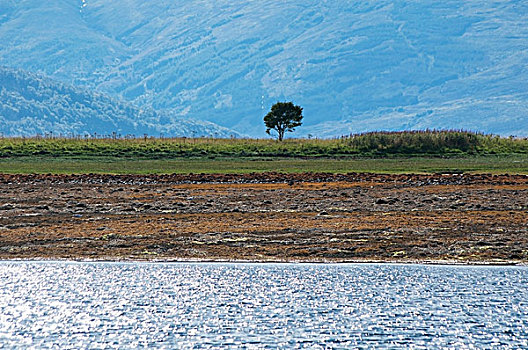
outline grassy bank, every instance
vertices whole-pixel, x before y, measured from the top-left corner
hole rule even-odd
[[[528,139],[507,138],[460,131],[418,131],[414,132],[381,132],[353,135],[336,139],[291,139],[280,142],[269,139],[224,139],[202,138],[195,139],[177,138],[94,139],[90,138],[0,138],[0,158],[41,156],[54,157],[119,157],[139,159],[167,159],[200,157],[211,158],[281,157],[286,158],[311,157],[317,158],[334,157],[378,157],[401,156],[409,157],[424,156],[438,156],[447,157],[469,155],[528,154]]]
[[[21,157],[0,159],[0,173],[24,174],[31,173],[46,173],[67,174],[78,173],[148,174],[177,173],[245,173],[271,171],[291,173],[296,172],[329,172],[336,173],[359,172],[394,173],[426,173],[447,172],[500,173],[528,174],[528,157],[524,155],[512,155],[510,156],[483,156],[440,158],[423,157],[387,158],[346,158],[340,159],[318,158],[305,159],[291,158],[260,159],[242,158],[229,158],[209,159],[205,158],[171,159],[162,160],[158,159],[133,159],[101,157],[77,159],[68,158],[36,157]]]
[[[159,173],[244,173],[270,171],[291,172],[373,172],[396,173],[473,172],[512,173],[528,174],[528,139],[507,138],[460,131],[418,131],[414,132],[369,133],[333,139],[290,139],[280,142],[269,139],[155,138],[116,139],[108,138],[0,138],[0,173],[113,173],[136,174]]]

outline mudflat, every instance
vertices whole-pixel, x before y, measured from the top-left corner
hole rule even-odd
[[[340,174],[312,173],[291,174],[269,173],[255,173],[240,175],[219,174],[163,175],[0,175],[0,259],[136,260],[161,261],[240,261],[351,262],[385,261],[396,262],[520,263],[528,263],[528,176],[477,174],[393,175],[359,173]]]

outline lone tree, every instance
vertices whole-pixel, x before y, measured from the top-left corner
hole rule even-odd
[[[279,141],[283,140],[285,132],[293,132],[295,127],[300,126],[303,118],[302,113],[303,108],[295,105],[291,102],[277,102],[271,107],[271,111],[264,117],[264,122],[267,128],[266,133],[271,135],[271,130],[275,130],[277,132]]]

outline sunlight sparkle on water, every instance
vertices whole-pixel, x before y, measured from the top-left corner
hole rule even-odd
[[[403,265],[298,265],[276,264],[146,264],[31,262],[1,262],[0,267],[0,348],[55,348],[70,349],[86,347],[130,348],[144,346],[151,348],[234,347],[244,344],[250,347],[314,348],[328,346],[334,348],[386,348],[397,347],[434,348],[528,348],[528,269],[515,267],[462,267]]]

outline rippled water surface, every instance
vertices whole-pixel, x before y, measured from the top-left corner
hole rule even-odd
[[[528,348],[528,269],[519,267],[461,267],[406,265],[304,265],[278,264],[147,264],[32,262],[0,262],[0,348],[168,348],[408,348]]]

